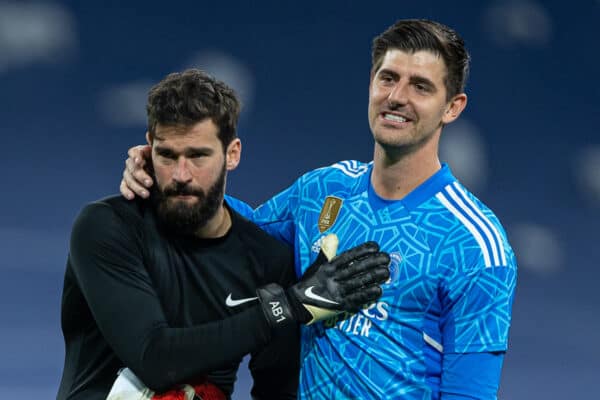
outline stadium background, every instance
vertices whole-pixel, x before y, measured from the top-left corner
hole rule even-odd
[[[597,392],[600,352],[599,336],[600,224],[600,142],[597,125],[599,100],[598,52],[600,0],[558,1],[407,2],[394,1],[185,2],[131,1],[36,1],[0,1],[0,120],[2,129],[0,219],[1,292],[0,305],[0,397],[28,399],[54,398],[60,377],[64,351],[60,328],[60,297],[71,222],[84,203],[117,191],[127,147],[143,141],[145,126],[144,106],[147,88],[167,74],[193,65],[206,69],[240,90],[245,106],[238,131],[245,145],[241,167],[230,175],[228,192],[256,205],[289,184],[304,171],[343,159],[371,160],[372,142],[366,118],[371,39],[398,18],[427,17],[455,27],[464,37],[473,59],[468,87],[469,105],[462,118],[443,133],[442,154],[457,174],[503,220],[519,259],[520,273],[508,356],[504,367],[500,399],[539,399],[587,398]],[[236,399],[245,399],[250,380],[246,371],[240,372]]]

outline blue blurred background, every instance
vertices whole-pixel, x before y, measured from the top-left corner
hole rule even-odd
[[[500,399],[577,399],[594,397],[600,372],[600,293],[600,142],[597,125],[600,93],[599,63],[600,1],[420,1],[332,1],[246,2],[68,1],[0,1],[0,117],[2,132],[0,218],[1,292],[0,311],[0,397],[27,399],[55,398],[65,354],[60,327],[60,298],[71,223],[84,203],[117,191],[127,147],[144,141],[146,91],[168,73],[192,66],[204,68],[238,89],[245,104],[239,130],[244,146],[243,162],[230,176],[228,192],[257,206],[306,171],[344,159],[371,160],[372,140],[366,120],[371,39],[399,18],[422,17],[438,20],[459,30],[472,54],[472,71],[468,84],[469,106],[461,118],[443,133],[442,154],[465,184],[497,213],[506,227],[519,261],[520,272],[508,353],[503,372]],[[236,399],[248,398],[248,373],[240,370]]]

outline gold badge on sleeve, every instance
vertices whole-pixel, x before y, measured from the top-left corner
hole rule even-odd
[[[327,196],[318,219],[318,228],[321,233],[330,228],[335,222],[340,210],[343,200],[337,197],[331,196]]]

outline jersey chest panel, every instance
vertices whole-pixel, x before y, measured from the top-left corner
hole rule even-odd
[[[322,232],[319,228],[319,220],[322,211],[317,201],[303,204],[299,213],[300,221],[297,225],[305,228],[298,233],[297,243],[302,250],[297,261],[305,268],[313,261],[318,253],[322,238],[330,233],[336,233],[340,240],[339,252],[371,240],[378,241],[382,250],[391,254],[390,279],[383,285],[384,293],[380,300],[354,315],[339,315],[321,324],[303,329],[303,373],[301,390],[310,392],[309,398],[324,395],[343,398],[359,392],[366,398],[390,398],[405,390],[413,391],[414,398],[428,398],[429,389],[423,381],[425,372],[423,324],[437,290],[435,272],[431,267],[432,255],[421,232],[406,209],[399,203],[392,207],[386,207],[375,210],[370,206],[366,193],[343,199],[336,219],[328,229]],[[320,361],[321,356],[334,361],[323,365]],[[360,379],[349,375],[360,374]],[[325,204],[325,195],[320,203]]]

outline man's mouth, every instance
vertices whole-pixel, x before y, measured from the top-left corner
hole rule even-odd
[[[189,194],[172,194],[174,195],[170,195],[167,197],[176,200],[189,200],[196,199],[197,197],[197,196]]]
[[[382,115],[383,119],[389,121],[398,123],[402,123],[410,121],[410,120],[405,117],[402,116],[397,114],[387,113],[383,112]]]

